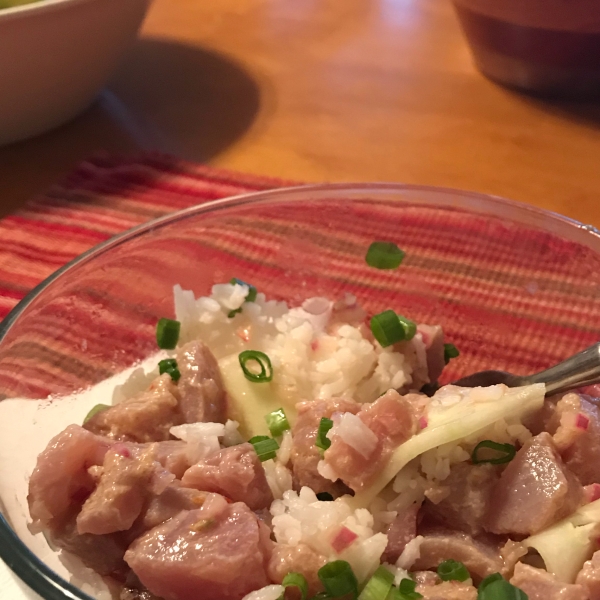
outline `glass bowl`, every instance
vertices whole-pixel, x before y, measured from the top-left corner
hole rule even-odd
[[[0,482],[0,555],[29,586],[46,599],[90,598],[64,579],[67,573],[41,536],[29,533],[25,492],[33,458],[21,457],[32,438],[43,447],[56,432],[39,412],[51,409],[70,410],[60,398],[103,381],[156,352],[155,327],[158,317],[173,317],[172,286],[178,283],[198,294],[207,294],[213,284],[237,277],[250,282],[267,295],[296,304],[316,294],[336,299],[350,291],[370,313],[392,308],[420,322],[443,325],[447,339],[460,349],[460,357],[452,361],[443,374],[443,383],[479,369],[496,368],[524,374],[541,370],[600,339],[600,232],[558,215],[498,198],[453,190],[401,185],[395,184],[310,186],[262,192],[212,202],[166,216],[111,239],[69,263],[31,292],[0,325]],[[399,270],[383,271],[367,267],[364,258],[367,247],[374,240],[395,241],[407,254]]]

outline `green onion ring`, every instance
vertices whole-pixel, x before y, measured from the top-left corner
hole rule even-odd
[[[273,377],[273,370],[271,362],[268,356],[263,352],[255,350],[247,350],[239,353],[239,362],[245,376],[249,381],[261,383],[264,382],[270,382]],[[250,361],[256,362],[260,367],[260,373],[255,373],[249,370],[246,365]]]

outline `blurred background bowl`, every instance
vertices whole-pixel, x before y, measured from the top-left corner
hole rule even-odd
[[[596,0],[453,0],[456,11],[477,65],[483,74],[495,81],[521,90],[547,96],[580,97],[600,94],[600,3]]]
[[[43,0],[29,4],[0,10],[0,146],[33,136],[67,122],[89,106],[109,78],[126,48],[134,40],[151,0]]]
[[[158,317],[174,317],[172,286],[177,283],[199,295],[208,295],[212,285],[238,276],[269,296],[298,304],[315,294],[337,299],[351,292],[370,314],[391,308],[420,322],[443,325],[447,340],[458,347],[461,354],[446,367],[444,382],[479,369],[496,368],[519,373],[536,372],[588,346],[600,338],[600,233],[592,227],[526,205],[472,193],[424,187],[380,184],[312,186],[263,192],[207,203],[140,226],[93,249],[52,276],[28,295],[0,325],[0,398],[0,422],[13,424],[8,407],[18,405],[11,398],[41,399],[53,394],[52,407],[69,413],[70,407],[60,396],[95,384],[156,353],[155,327]],[[17,406],[18,424],[0,439],[0,556],[44,598],[87,598],[83,592],[67,585],[68,573],[41,535],[33,536],[27,526],[26,482],[34,464],[23,460],[25,439],[18,429],[26,423],[42,446],[58,431],[45,429],[37,417],[49,404],[29,410],[25,401]],[[365,251],[374,240],[395,241],[407,254],[400,268],[387,272],[366,266]]]

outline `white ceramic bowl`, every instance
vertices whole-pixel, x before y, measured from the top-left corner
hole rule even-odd
[[[111,75],[124,51],[135,37],[151,0],[42,0],[31,4],[0,10],[0,145],[28,138],[58,126],[74,117],[88,107]]]

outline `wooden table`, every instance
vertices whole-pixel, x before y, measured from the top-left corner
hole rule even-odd
[[[475,69],[448,1],[438,0],[155,0],[138,42],[128,54],[121,69],[96,105],[74,122],[37,139],[0,149],[0,197],[4,212],[22,204],[28,197],[45,189],[84,158],[98,151],[131,153],[141,149],[154,149],[232,169],[308,181],[395,181],[456,187],[496,194],[527,202],[600,226],[600,107],[590,104],[569,104],[533,99],[502,88],[484,79]]]

